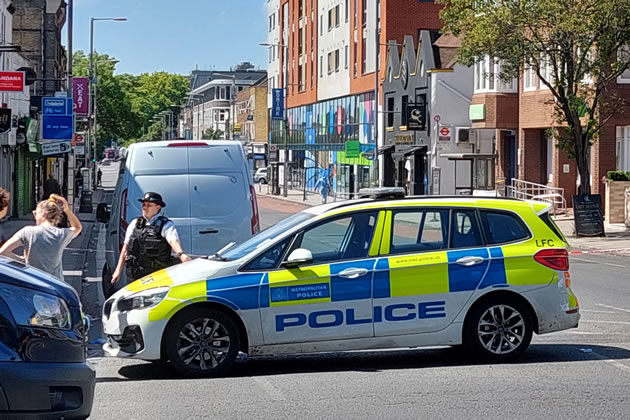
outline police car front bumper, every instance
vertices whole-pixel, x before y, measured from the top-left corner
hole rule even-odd
[[[117,304],[119,300],[125,297],[116,295],[105,303],[103,311],[103,328],[108,342],[102,346],[107,355],[112,357],[131,358],[146,360],[161,360],[161,337],[168,320],[149,321],[149,313],[152,308],[136,309],[125,311],[120,311]]]

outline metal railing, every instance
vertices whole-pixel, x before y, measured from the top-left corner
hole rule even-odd
[[[564,197],[564,189],[559,187],[553,187],[522,180],[512,179],[510,185],[505,185],[505,196],[508,197],[546,202],[552,205],[552,214],[566,213],[567,209],[566,199]]]

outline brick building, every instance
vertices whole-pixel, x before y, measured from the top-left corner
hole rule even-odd
[[[267,87],[268,83],[266,78],[262,78],[259,82],[252,86],[243,90],[237,94],[236,101],[236,124],[240,131],[238,139],[245,142],[267,142],[268,133]]]
[[[568,206],[572,206],[572,196],[576,194],[580,182],[575,161],[557,147],[556,128],[558,124],[554,118],[554,98],[550,91],[539,79],[533,70],[525,69],[519,78],[507,83],[499,81],[500,64],[487,59],[474,65],[474,91],[471,109],[472,127],[489,132],[494,136],[497,156],[496,177],[509,185],[512,178],[564,189],[564,197]],[[600,133],[599,139],[591,148],[591,185],[593,194],[603,194],[604,190],[601,180],[609,170],[630,170],[630,113],[621,111],[616,113],[604,126]],[[626,101],[630,101],[630,72],[626,72],[612,86],[613,90]],[[608,117],[603,113],[602,120]]]
[[[61,43],[62,33],[66,18],[66,4],[64,0],[11,0],[16,10],[13,16],[13,35],[14,43],[21,46],[23,54],[29,59],[39,78],[48,79],[59,79],[36,83],[36,95],[47,96],[64,89],[65,84],[63,80],[66,76],[67,56],[64,48]]]
[[[382,89],[379,88],[378,112],[375,108],[375,67],[378,58],[380,82],[385,74],[386,58],[386,42],[392,40],[402,44],[405,35],[411,35],[417,39],[422,29],[439,29],[438,6],[431,1],[375,0],[268,0],[269,32],[268,36],[270,88],[285,88],[287,94],[285,120],[271,120],[269,141],[289,150],[289,175],[293,186],[301,185],[313,190],[321,171],[328,171],[334,189],[339,196],[351,196],[360,188],[371,185],[383,176],[374,172],[375,122],[377,115],[382,128]],[[350,141],[360,143],[360,158],[345,156],[345,144]],[[376,47],[376,28],[380,31],[380,47]],[[273,103],[270,96],[269,109]]]

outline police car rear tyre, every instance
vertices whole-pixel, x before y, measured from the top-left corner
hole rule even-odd
[[[465,344],[477,355],[487,360],[496,361],[509,361],[521,355],[528,347],[531,341],[533,332],[533,324],[528,309],[517,300],[513,299],[500,298],[489,301],[474,308],[469,320],[466,324],[467,330]]]
[[[178,316],[169,327],[166,334],[166,350],[169,360],[175,369],[186,377],[201,377],[216,376],[227,370],[233,363],[240,347],[240,339],[237,325],[232,318],[220,310],[201,308],[194,308]]]

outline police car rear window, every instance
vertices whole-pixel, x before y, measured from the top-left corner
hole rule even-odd
[[[482,224],[485,232],[487,244],[491,245],[505,243],[513,242],[529,238],[530,234],[523,222],[517,216],[510,213],[503,212],[489,211],[482,210],[480,213]]]
[[[553,220],[549,215],[549,212],[546,212],[539,216],[542,221],[551,229],[556,236],[564,242],[566,242],[566,239],[558,227]]]

